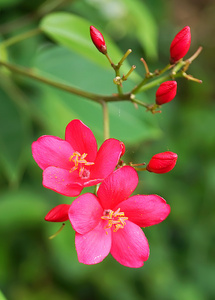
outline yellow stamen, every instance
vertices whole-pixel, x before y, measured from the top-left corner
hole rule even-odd
[[[87,153],[83,153],[82,155],[77,151],[76,151],[70,156],[69,161],[73,161],[74,162],[74,166],[71,168],[70,172],[72,172],[78,169],[79,168],[80,168],[79,171],[79,176],[81,177],[83,174],[84,170],[84,166],[89,166],[94,164],[94,162],[89,162],[85,159],[87,155]],[[80,165],[81,163],[81,167]]]
[[[118,208],[115,212],[111,210],[105,210],[104,212],[104,216],[101,217],[101,219],[109,221],[108,222],[108,224],[103,228],[105,229],[112,228],[110,227],[114,226],[114,230],[112,231],[116,232],[118,229],[123,228],[126,224],[126,222],[124,221],[128,220],[128,218],[124,216],[124,212],[120,212],[120,208]]]

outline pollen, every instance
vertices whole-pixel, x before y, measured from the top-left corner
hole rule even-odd
[[[124,221],[128,220],[127,216],[126,218],[124,212],[120,212],[120,208],[118,208],[115,212],[111,210],[104,210],[103,217],[102,215],[101,219],[106,220],[108,221],[107,225],[103,228],[106,229],[111,228],[113,225],[113,231],[116,232],[120,229],[123,228],[126,224],[126,222]]]

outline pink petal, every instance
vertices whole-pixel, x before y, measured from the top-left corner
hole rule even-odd
[[[83,188],[83,186],[80,182],[80,180],[78,176],[78,171],[70,172],[66,170],[60,168],[52,167],[47,167],[43,172],[43,183],[44,187],[51,189],[63,195],[73,197],[78,196],[81,192]]]
[[[140,227],[130,221],[126,221],[126,224],[124,228],[120,229],[116,232],[112,232],[112,242],[111,253],[114,258],[121,264],[128,267],[137,268],[143,266],[144,262],[148,259],[149,255],[149,247],[148,242],[143,232]]]
[[[157,195],[135,195],[137,196],[133,196],[126,200],[120,203],[114,210],[115,210],[119,207],[120,207],[120,211],[124,212],[126,217],[132,222],[136,224],[141,227],[145,227],[157,224],[161,222],[169,215],[170,211],[170,207],[163,198]]]
[[[118,162],[121,155],[124,150],[124,144],[119,141],[115,139],[111,138],[112,139],[105,140],[103,144],[101,146],[99,150],[96,158],[95,163],[91,168],[91,178],[105,178],[112,172],[113,172]]]
[[[83,182],[84,187],[87,187],[92,186],[98,184],[103,181],[103,178],[99,178],[93,179],[90,178],[86,180],[82,179],[81,182]]]
[[[102,221],[97,225],[97,227],[87,233],[82,235],[78,233],[76,233],[75,238],[75,243],[79,262],[90,265],[95,264],[100,262],[109,254],[111,246],[111,238],[112,234],[110,229],[104,229],[105,223],[106,222]]]
[[[80,196],[74,200],[70,207],[69,212],[69,218],[71,223],[74,230],[80,234],[84,234],[90,231],[96,227],[101,220],[101,216],[103,215],[103,210],[101,206],[98,201],[97,197],[93,194],[89,193],[87,193]]]
[[[32,147],[32,153],[35,160],[41,169],[45,170],[44,169],[50,166],[61,167],[59,168],[70,169],[74,164],[75,163],[69,161],[70,156],[75,152],[69,143],[59,138],[54,136],[50,136],[46,135],[47,136],[41,136],[37,141],[33,142]]]
[[[47,221],[54,222],[63,222],[68,220],[69,219],[68,215],[68,211],[70,207],[70,205],[66,204],[61,204],[55,207],[51,210],[48,213],[45,217],[46,222]]]
[[[87,155],[86,160],[89,162],[94,162],[97,152],[97,143],[92,131],[82,122],[82,121],[74,119],[76,120],[73,120],[67,125],[65,135],[65,140],[70,143],[72,147],[82,155],[82,154],[86,153]]]
[[[136,171],[132,167],[128,166],[124,166],[124,167],[118,169],[106,178],[101,184],[99,188],[97,193],[99,200],[101,204],[104,209],[112,209],[119,203],[127,199],[132,193],[135,189],[138,183],[138,176]]]

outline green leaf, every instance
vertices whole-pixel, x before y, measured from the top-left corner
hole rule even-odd
[[[48,211],[49,207],[48,204],[42,196],[38,193],[30,189],[25,188],[21,188],[17,193],[17,190],[11,191],[6,191],[5,193],[1,193],[0,209],[1,213],[0,224],[0,228],[9,228],[20,227],[33,226],[37,223],[43,221],[44,217]]]
[[[11,95],[6,94],[3,90],[0,90],[0,149],[0,161],[1,169],[4,173],[7,179],[11,185],[17,185],[18,181],[19,181],[23,171],[23,168],[26,163],[26,153],[28,144],[30,148],[29,129],[29,121],[26,117],[24,113],[17,107],[10,96],[16,92],[11,89],[10,91]],[[5,91],[7,90],[6,81],[3,81],[3,76],[0,83],[4,85]],[[16,97],[16,95],[13,96]]]
[[[116,87],[113,83],[112,78],[112,72],[104,69],[83,58],[77,54],[60,47],[53,47],[40,53],[36,61],[36,66],[43,75],[54,77],[55,79],[68,84],[71,82],[75,86],[87,91],[110,95],[116,92]],[[94,133],[100,144],[103,140],[103,131],[102,110],[99,104],[62,91],[45,86],[43,85],[44,97],[40,99],[40,107],[46,117],[47,123],[50,130],[50,134],[58,134],[62,137],[64,133],[64,129],[68,122],[75,118],[78,118],[88,125]],[[132,144],[143,140],[157,138],[160,133],[155,121],[155,116],[148,113],[140,106],[138,110],[129,102],[124,101],[122,102],[109,103],[110,125],[111,137],[121,140],[127,144]],[[128,80],[125,83],[126,90],[130,90],[134,83]]]
[[[15,5],[23,0],[0,0],[0,8],[3,8],[8,7],[14,5]]]
[[[125,7],[126,5],[127,11],[134,24],[135,30],[135,34],[138,38],[142,46],[146,53],[147,57],[154,59],[157,58],[157,26],[152,14],[145,3],[143,1],[137,0],[120,0]]]
[[[0,290],[0,300],[6,300],[6,299],[2,292]]]
[[[104,55],[99,52],[93,44],[91,40],[90,33],[89,29],[92,24],[86,20],[78,16],[69,13],[61,12],[55,12],[57,13],[52,13],[43,18],[40,25],[41,30],[59,44],[64,46],[93,61],[101,66],[106,68],[110,68],[110,64]],[[101,30],[101,31],[104,36],[109,54],[115,63],[118,63],[121,58],[122,58],[123,54],[109,37]],[[123,62],[123,69],[126,73],[130,68],[127,62]]]

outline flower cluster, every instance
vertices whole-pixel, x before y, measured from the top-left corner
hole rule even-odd
[[[146,167],[142,167],[145,163],[136,164],[132,163],[126,164],[121,158],[125,152],[125,145],[120,141],[112,138],[106,139],[99,149],[93,132],[81,120],[73,120],[67,125],[64,139],[53,136],[42,136],[32,144],[32,151],[35,161],[43,171],[43,186],[63,195],[71,197],[78,197],[70,204],[60,204],[49,211],[45,217],[46,222],[64,222],[69,220],[75,232],[75,243],[79,262],[89,265],[99,263],[110,253],[122,265],[135,268],[141,267],[149,256],[149,247],[147,239],[141,228],[151,226],[162,222],[170,214],[170,207],[163,198],[157,195],[132,195],[138,184],[138,176],[137,171],[146,171],[160,174],[169,172],[174,168],[178,157],[176,153],[168,151],[153,155]],[[201,48],[188,60],[183,61],[183,57],[187,54],[191,41],[190,27],[186,25],[174,38],[170,46],[170,63],[162,70],[151,73],[144,59],[142,59],[146,72],[145,79],[131,91],[134,102],[136,92],[141,89],[142,85],[149,79],[162,74],[166,71],[172,69],[170,76],[158,81],[160,85],[155,94],[155,103],[151,105],[142,104],[154,114],[158,107],[173,100],[177,91],[176,73],[182,67],[181,74],[188,79],[201,82],[186,73],[190,63],[199,55]],[[132,66],[129,72],[121,77],[119,70],[123,62],[131,52],[130,48],[125,54],[118,64],[114,64],[108,54],[106,44],[102,33],[93,26],[90,26],[90,34],[93,43],[98,50],[107,57],[116,74],[114,81],[118,86],[118,93],[122,93],[122,82],[126,80],[137,66]],[[97,192],[80,194],[84,188],[95,185]]]
[[[73,201],[71,205],[61,204],[55,207],[46,215],[45,220],[52,222],[64,222],[69,220],[75,232],[75,243],[79,262],[86,264],[95,264],[100,262],[110,253],[122,265],[135,268],[141,267],[149,256],[149,247],[148,242],[141,228],[154,225],[163,221],[170,214],[170,207],[163,198],[157,195],[141,195],[131,196],[138,184],[138,176],[136,170],[131,166],[126,166],[120,159],[126,150],[123,143],[115,139],[106,139],[98,151],[96,140],[91,130],[79,120],[73,120],[66,126],[65,140],[54,136],[42,136],[32,144],[32,151],[34,159],[43,171],[43,186],[66,196],[78,196],[84,187],[95,185],[101,183],[96,194],[88,193],[82,194]],[[175,165],[178,156],[171,152],[165,152],[153,156],[145,169],[155,173],[164,173],[170,171]]]

